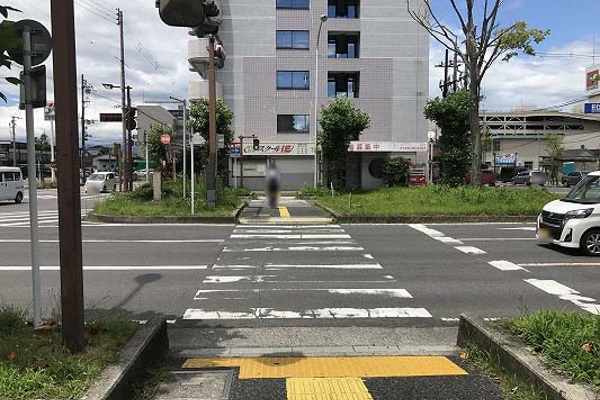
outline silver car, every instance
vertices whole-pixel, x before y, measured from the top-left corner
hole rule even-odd
[[[114,172],[97,172],[92,174],[88,177],[84,186],[84,191],[87,193],[96,193],[101,192],[116,191],[116,178]]]

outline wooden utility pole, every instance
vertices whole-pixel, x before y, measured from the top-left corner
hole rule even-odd
[[[83,281],[81,224],[81,208],[79,182],[78,128],[77,123],[77,83],[75,49],[74,8],[72,0],[51,0],[51,12],[53,39],[53,58],[57,145],[58,195],[59,225],[59,239],[62,317],[62,335],[65,346],[74,353],[83,351],[85,347],[84,334]]]

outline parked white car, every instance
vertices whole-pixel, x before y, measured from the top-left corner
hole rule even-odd
[[[21,170],[17,167],[0,167],[0,201],[13,201],[18,204],[22,202],[24,193],[24,183]]]
[[[577,183],[569,193],[562,199],[552,201],[545,205],[541,213],[538,217],[536,236],[540,242],[554,244],[562,247],[579,249],[584,254],[589,255],[600,256],[600,170],[590,173]]]
[[[84,186],[84,191],[87,193],[96,193],[101,192],[116,191],[116,177],[114,172],[95,172],[88,177]]]

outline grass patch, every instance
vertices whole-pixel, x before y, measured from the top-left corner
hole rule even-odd
[[[332,197],[321,192],[316,192],[320,203],[344,215],[354,216],[365,215],[371,216],[454,215],[491,215],[495,216],[524,215],[537,215],[546,203],[561,197],[544,189],[535,189],[519,190],[504,188],[490,188],[452,187],[437,185],[432,185],[420,188],[386,188],[364,193],[351,193],[339,194]]]
[[[114,193],[104,201],[95,204],[93,211],[97,214],[124,216],[191,216],[191,197],[189,191],[186,198],[182,198],[183,182],[180,178],[174,181],[166,179],[163,183],[162,200],[157,202],[153,201],[153,191],[152,184],[148,183],[142,185],[131,192]],[[207,205],[204,179],[195,184],[195,216],[230,216],[233,210],[241,204],[234,190],[219,183],[217,190],[218,203],[216,208],[210,210]]]
[[[590,384],[597,390],[600,390],[600,316],[570,312],[541,310],[531,314],[524,313],[518,317],[507,321],[503,326],[513,334],[521,338],[526,344],[531,345],[536,352],[540,354],[541,358],[554,369],[574,380]]]
[[[479,348],[475,344],[470,344],[461,355],[471,362],[484,373],[498,382],[503,393],[503,397],[507,400],[548,400],[546,394],[538,389],[533,383],[525,381],[515,375],[508,372],[502,365],[499,360],[487,352]]]
[[[3,306],[0,311],[0,400],[43,399],[69,399],[80,398],[93,382],[97,379],[108,363],[115,361],[118,352],[137,329],[137,325],[130,322],[109,319],[86,324],[86,352],[73,356],[62,345],[62,337],[58,326],[50,324],[44,325],[43,329],[34,331],[33,327],[26,324],[25,312],[11,307]]]

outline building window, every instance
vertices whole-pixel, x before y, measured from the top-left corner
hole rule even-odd
[[[277,115],[277,133],[308,133],[309,131],[310,122],[309,115]]]
[[[277,0],[276,3],[276,8],[281,9],[309,9],[309,6],[310,0]]]
[[[346,18],[355,19],[359,18],[359,7],[360,3],[359,0],[328,0],[328,18]]]
[[[499,140],[493,140],[493,150],[494,152],[498,152],[501,151],[501,141]]]
[[[533,161],[525,161],[524,164],[525,169],[532,170],[533,168]]]
[[[277,89],[288,89],[305,90],[309,90],[310,86],[309,71],[277,71]]]
[[[333,98],[340,97],[359,98],[359,80],[360,72],[354,72],[350,73],[346,72],[328,72],[328,97]]]
[[[359,33],[338,33],[330,32],[328,38],[328,58],[359,58]]]
[[[276,33],[276,47],[279,49],[309,49],[309,31],[300,30],[296,31],[282,30],[278,30]]]

